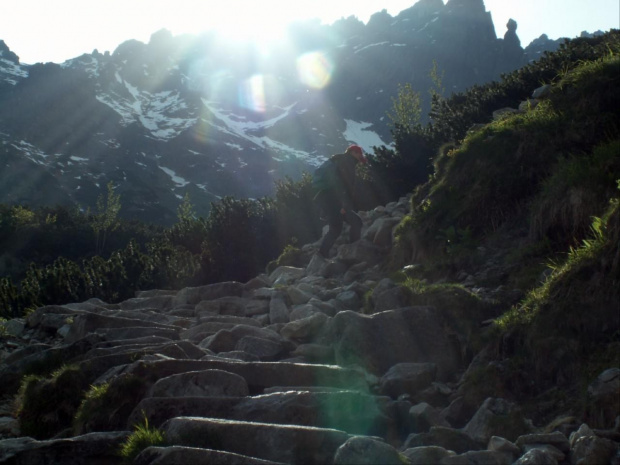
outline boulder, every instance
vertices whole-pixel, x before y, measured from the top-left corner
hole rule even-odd
[[[260,337],[252,336],[244,336],[238,340],[235,346],[235,351],[242,351],[255,356],[260,360],[276,360],[279,356],[289,352],[290,347],[289,347],[281,341],[275,341]]]
[[[461,366],[460,353],[451,339],[444,330],[445,325],[440,314],[430,307],[408,307],[384,312],[368,316],[349,311],[340,311],[326,326],[326,338],[334,344],[337,363],[343,365],[359,365],[371,373],[380,376],[387,372],[391,367],[399,363],[416,363],[429,362],[437,365],[437,380],[449,380]]]
[[[403,461],[398,451],[391,446],[374,438],[368,437],[357,436],[349,439],[343,444],[338,449],[333,460],[334,465],[362,465],[366,464],[371,465],[377,464],[392,465],[403,465]]]
[[[519,459],[514,462],[514,465],[558,465],[558,460],[551,455],[543,449],[536,448],[528,451],[523,454]]]
[[[289,322],[289,311],[288,307],[284,298],[280,296],[271,299],[269,306],[269,319],[271,324],[281,323],[285,323]]]
[[[289,286],[286,291],[292,305],[298,305],[307,303],[310,299],[314,297],[313,295],[307,292],[302,290],[298,287],[293,286]]]
[[[351,310],[358,310],[361,306],[362,303],[361,300],[356,292],[352,290],[347,290],[340,293],[336,296],[336,300],[337,300],[341,303],[343,308]]]
[[[403,287],[399,286],[384,290],[381,292],[373,292],[372,296],[373,308],[373,312],[380,312],[388,310],[406,307],[411,301],[410,293]]]
[[[224,451],[180,446],[172,446],[170,447],[149,447],[143,450],[136,458],[133,462],[134,465],[164,465],[177,464],[181,465],[190,464],[207,464],[230,465],[283,465],[282,463],[270,461]]]
[[[227,315],[241,317],[247,316],[246,311],[246,307],[248,303],[248,299],[238,296],[226,296],[215,299],[203,300],[196,305],[196,313],[199,315],[205,314],[210,315]]]
[[[232,329],[237,323],[228,322],[219,322],[209,321],[194,326],[186,330],[180,332],[180,338],[197,342],[199,342],[208,336],[212,335],[223,329]]]
[[[172,375],[158,380],[149,390],[146,397],[193,397],[226,396],[239,397],[249,395],[248,386],[245,380],[241,376],[221,370],[213,370],[189,372]]]
[[[161,311],[172,308],[173,295],[160,295],[158,296],[137,297],[120,302],[119,306],[123,310],[150,309]]]
[[[588,387],[587,391],[589,399],[589,403],[587,407],[587,420],[591,426],[601,428],[608,428],[613,426],[614,422],[620,411],[620,368],[611,368],[602,372]]]
[[[364,239],[379,247],[388,247],[392,245],[394,228],[400,223],[400,218],[386,217],[384,218],[380,218],[374,221],[372,225],[366,231],[363,236]]]
[[[222,297],[235,296],[239,297],[243,295],[244,288],[244,284],[234,281],[228,282],[216,283],[198,287],[190,287],[182,289],[174,296],[172,303],[173,308],[188,304],[195,305],[202,301],[214,300]]]
[[[23,332],[25,328],[25,321],[22,319],[12,319],[4,322],[0,320],[0,333],[3,333],[9,336],[15,337],[19,337]]]
[[[506,456],[509,463],[513,463],[522,453],[522,449],[515,444],[508,440],[504,438],[497,436],[492,436],[489,441],[487,448],[489,450],[501,453]]]
[[[442,417],[439,412],[427,403],[420,403],[411,407],[409,414],[414,431],[421,432],[429,431],[431,427],[435,426],[450,427],[449,423]]]
[[[343,263],[350,265],[361,262],[366,262],[371,266],[380,262],[384,257],[384,251],[380,248],[368,241],[362,239],[351,244],[344,244],[338,247],[338,251],[337,260]]]
[[[436,379],[437,367],[434,363],[398,363],[390,368],[381,378],[380,383],[380,392],[385,395],[395,398],[403,394],[413,395],[419,391],[429,386]]]
[[[329,319],[324,313],[315,313],[305,318],[289,322],[280,330],[280,334],[284,337],[293,340],[305,342],[313,340],[327,322]]]
[[[482,450],[480,451],[470,451],[457,455],[450,456],[443,459],[442,458],[441,465],[478,465],[482,464],[487,465],[511,465],[506,456],[498,452],[486,450]]]
[[[428,433],[412,434],[405,440],[404,449],[426,446],[437,446],[460,454],[475,450],[481,450],[482,446],[475,441],[468,435],[464,432],[460,430],[438,426],[433,426]]]
[[[290,266],[279,266],[269,275],[269,279],[273,284],[274,286],[278,284],[282,284],[286,285],[291,284],[305,275],[306,271],[302,268],[298,268]]]
[[[175,374],[213,369],[226,371],[243,377],[247,382],[251,393],[262,392],[265,388],[275,386],[310,386],[317,385],[331,387],[354,389],[364,392],[368,392],[368,385],[365,374],[355,370],[328,365],[319,365],[297,364],[285,362],[253,362],[229,361],[214,358],[207,360],[166,360],[138,361],[125,368],[123,372],[137,376],[143,379],[159,379]]]
[[[301,357],[306,361],[312,363],[321,363],[330,364],[334,363],[334,352],[333,347],[314,343],[310,343],[306,344],[301,344],[292,351],[290,355],[293,357]]]
[[[456,454],[452,451],[448,451],[442,447],[434,446],[422,446],[405,449],[402,454],[405,455],[409,461],[409,465],[421,465],[438,464],[442,462],[442,460]]]
[[[569,441],[571,446],[570,457],[571,465],[611,463],[612,459],[619,454],[620,447],[618,443],[609,439],[598,437],[586,424],[582,424],[578,430],[570,435]]]
[[[462,430],[481,444],[487,445],[492,436],[499,436],[504,437],[510,440],[516,440],[519,436],[530,432],[531,428],[522,416],[518,407],[512,403],[500,398],[487,398],[472,418]]]
[[[129,435],[128,431],[122,432],[102,432],[92,433],[65,439],[55,439],[38,441],[28,437],[0,440],[0,463],[29,464],[37,465],[50,464],[85,465],[109,463],[118,463],[118,450]]]
[[[331,462],[336,451],[349,437],[346,433],[337,430],[284,425],[189,417],[178,417],[169,420],[162,425],[162,429],[168,441],[176,445],[218,449],[244,455],[249,455],[276,462],[314,464],[321,465]]]
[[[129,327],[134,327],[151,328],[154,330],[164,330],[178,332],[179,328],[173,326],[160,324],[138,319],[119,317],[111,317],[93,313],[81,313],[73,316],[73,320],[70,330],[65,339],[65,342],[71,343],[83,338],[89,334],[102,329],[120,328],[125,329]]]
[[[563,433],[556,431],[556,432],[544,434],[530,434],[519,436],[514,444],[522,449],[526,450],[535,446],[544,445],[552,445],[564,454],[568,454],[570,451],[570,443],[567,437]]]

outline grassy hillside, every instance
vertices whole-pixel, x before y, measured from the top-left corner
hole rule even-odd
[[[594,426],[605,423],[597,406],[589,404],[585,389],[603,369],[620,366],[620,114],[620,48],[617,33],[607,34],[604,52],[561,70],[545,83],[551,86],[547,97],[524,106],[522,112],[510,113],[470,130],[463,139],[433,159],[434,173],[412,196],[412,213],[401,223],[393,261],[394,268],[417,262],[416,276],[458,281],[460,275],[477,273],[479,286],[500,286],[521,291],[519,299],[496,293],[498,313],[490,329],[480,331],[487,348],[488,363],[470,375],[462,390],[472,396],[500,395],[530,402],[533,417],[545,421],[566,410],[589,418]]]

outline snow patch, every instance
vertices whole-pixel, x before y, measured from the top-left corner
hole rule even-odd
[[[357,50],[356,49],[354,53],[356,54],[360,52],[369,48],[383,45],[388,44],[390,43],[388,41],[385,41],[381,42],[367,45]]]
[[[159,166],[160,169],[166,173],[177,186],[178,187],[183,187],[190,183],[187,181],[183,178],[177,175],[174,171],[170,169],[165,167]]]
[[[372,153],[372,146],[383,146],[387,145],[380,137],[378,134],[373,131],[366,129],[372,126],[372,123],[364,122],[358,122],[351,120],[345,119],[346,124],[346,128],[342,136],[350,143],[354,143],[362,147],[365,152]]]

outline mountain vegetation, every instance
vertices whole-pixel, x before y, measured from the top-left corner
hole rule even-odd
[[[550,432],[576,431],[582,421],[605,432],[613,449],[619,433],[612,429],[620,408],[617,397],[592,397],[588,390],[603,371],[620,365],[620,118],[620,31],[614,30],[600,36],[566,41],[558,50],[494,82],[446,97],[441,90],[441,79],[435,75],[429,123],[420,124],[414,95],[405,87],[394,109],[394,148],[377,147],[359,174],[359,209],[380,211],[409,197],[409,209],[398,221],[387,260],[375,260],[380,277],[368,291],[355,277],[362,269],[360,260],[348,270],[348,289],[338,297],[358,300],[354,287],[366,290],[360,312],[342,310],[329,316],[314,313],[303,322],[328,327],[326,338],[337,343],[335,358],[343,367],[354,363],[381,377],[381,393],[390,392],[385,373],[397,365],[383,365],[380,343],[395,337],[408,353],[435,342],[444,380],[462,363],[466,368],[453,393],[463,404],[450,420],[452,427],[470,429],[476,408],[506,399],[517,401],[523,412],[494,417],[494,428],[512,441],[533,429],[524,417]],[[122,200],[110,185],[96,212],[3,205],[0,210],[0,240],[4,277],[0,283],[0,306],[4,319],[32,315],[32,321],[43,320],[42,306],[81,302],[96,296],[106,305],[129,300],[139,290],[156,290],[145,299],[175,302],[174,315],[213,315],[211,306],[234,308],[246,285],[283,266],[316,268],[317,255],[308,263],[308,252],[320,235],[322,226],[312,201],[311,175],[307,173],[298,181],[286,179],[277,183],[274,196],[255,199],[223,198],[213,204],[207,217],[196,216],[189,195],[178,208],[176,224],[167,228],[122,220],[115,215]],[[105,369],[96,375],[71,365],[46,367],[23,378],[17,400],[22,431],[44,439],[72,427],[79,431],[121,431],[131,411],[160,374],[154,366],[180,361],[154,355],[145,345],[142,353],[153,363],[133,364],[135,354],[101,346],[92,352],[105,354]],[[287,308],[276,279],[266,299],[252,301],[272,325],[268,328],[240,328],[226,319],[243,318],[224,313],[199,325],[229,325],[203,340],[198,327],[184,328],[186,349],[200,352],[192,363],[241,371],[247,380],[241,399],[251,390],[262,394],[267,382],[251,363],[207,357],[187,340],[194,337],[218,354],[237,350],[241,340],[255,351],[276,351],[262,360],[272,360],[291,343],[280,335],[295,333],[298,321],[277,321],[279,303]],[[219,429],[225,423],[206,417],[197,422],[214,435],[177,432],[175,425],[195,420],[172,416],[165,426],[173,444],[220,449],[234,436]],[[164,438],[143,412],[144,422],[125,443],[124,454],[132,458],[146,445],[166,443]],[[69,328],[72,343],[54,354],[76,349],[90,328],[118,317],[79,310],[82,323]],[[307,304],[314,281],[325,283],[332,276],[327,272],[288,291]],[[143,321],[138,329],[168,334],[173,326]],[[446,335],[429,314],[446,316],[455,334]],[[419,330],[413,343],[396,330],[407,322]],[[293,370],[332,370],[327,365],[287,364]],[[356,384],[324,372],[322,376],[341,387]],[[132,300],[115,309],[137,317]],[[88,387],[105,372],[110,384]],[[303,348],[320,360],[318,343]],[[429,431],[406,442],[425,441],[434,431]],[[357,262],[340,249],[340,262]],[[259,330],[270,332],[270,341],[255,336]],[[457,356],[451,353],[452,335],[460,350]],[[118,362],[129,370],[115,378]],[[464,452],[490,442],[486,436]],[[436,385],[427,397],[439,396]],[[17,385],[17,373],[6,371]],[[357,368],[346,376],[362,376]],[[170,368],[158,368],[170,375],[176,373]]]
[[[617,113],[618,33],[613,31],[603,36],[567,41],[559,50],[494,82],[445,98],[435,91],[430,123],[421,125],[417,116],[407,124],[395,119],[393,134],[396,148],[377,147],[361,180],[360,208],[369,209],[416,190],[414,213],[401,224],[400,264],[414,258],[408,234],[414,230],[417,239],[438,253],[467,255],[467,248],[502,229],[528,228],[526,249],[542,250],[550,254],[563,253],[588,237],[592,216],[603,217],[608,200],[614,196],[618,166]],[[318,239],[321,227],[313,202],[309,173],[299,181],[288,179],[277,183],[275,196],[256,200],[225,198],[213,204],[208,218],[194,216],[189,196],[178,212],[178,222],[170,229],[116,218],[122,199],[109,184],[106,196],[100,195],[98,212],[70,210],[62,206],[32,209],[26,206],[0,206],[1,271],[0,298],[3,317],[15,317],[34,307],[98,297],[113,302],[132,296],[137,289],[172,288],[225,280],[246,280],[257,274],[288,245],[301,245]],[[543,83],[553,84],[553,95],[528,112],[492,121],[494,109],[517,106]]]

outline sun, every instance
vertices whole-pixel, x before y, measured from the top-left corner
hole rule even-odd
[[[290,22],[295,19],[290,9],[269,7],[270,3],[252,2],[241,0],[237,1],[215,2],[207,2],[202,6],[184,17],[182,28],[187,31],[200,32],[210,30],[216,32],[220,37],[228,42],[251,42],[260,48],[283,40],[286,36]]]

